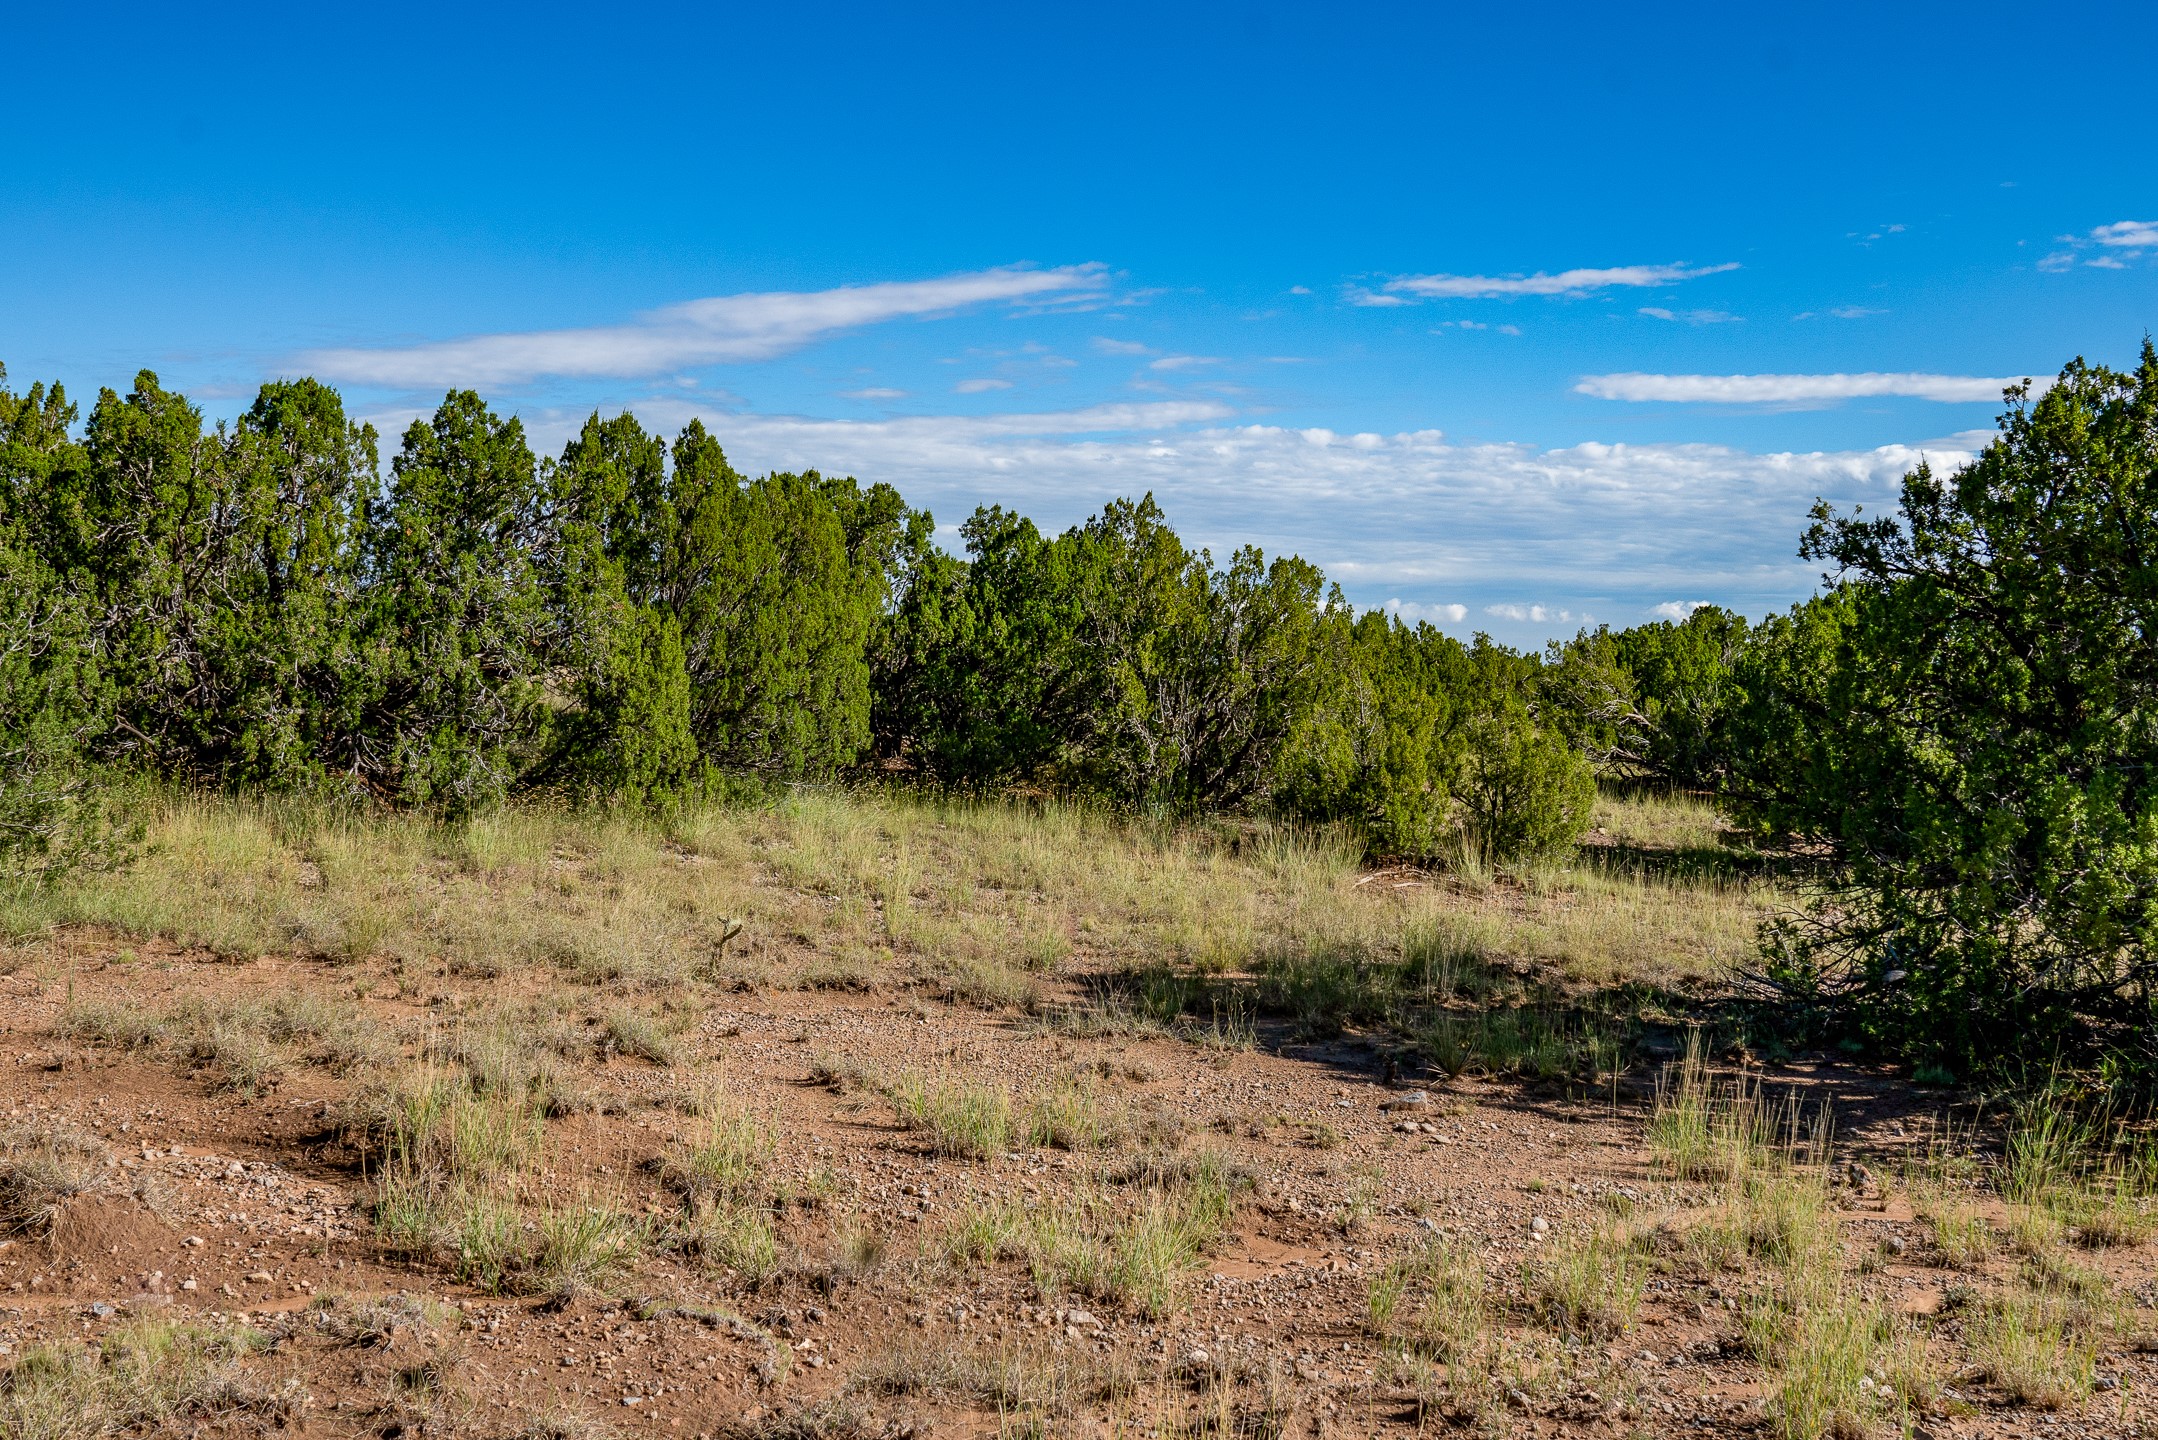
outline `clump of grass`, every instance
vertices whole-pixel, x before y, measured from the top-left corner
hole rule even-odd
[[[1009,1437],[1064,1433],[1091,1403],[1125,1399],[1138,1387],[1134,1375],[1115,1359],[1097,1360],[1042,1340],[1001,1340],[992,1344],[959,1345],[909,1332],[895,1334],[854,1373],[853,1388],[870,1395],[931,1397],[994,1410],[1002,1419],[999,1434]],[[1236,1430],[1217,1433],[1250,1435],[1256,1440],[1265,1432]]]
[[[1764,1103],[1757,1088],[1742,1079],[1721,1085],[1709,1074],[1698,1033],[1691,1036],[1679,1065],[1659,1077],[1656,1101],[1646,1128],[1646,1141],[1659,1164],[1676,1179],[1722,1183],[1739,1180],[1773,1153],[1786,1133],[1797,1130],[1795,1111],[1779,1114]]]
[[[1926,1226],[1933,1251],[1944,1265],[1957,1269],[1974,1269],[1990,1257],[1998,1245],[1998,1235],[1974,1205],[1954,1192],[1941,1190],[1919,1196],[1919,1214]]]
[[[217,1069],[222,1087],[245,1096],[257,1095],[275,1087],[282,1078],[283,1060],[276,1047],[262,1033],[230,1017],[214,1022],[195,1039],[192,1049],[193,1058]]]
[[[608,1045],[617,1052],[667,1067],[676,1065],[681,1057],[681,1047],[652,1016],[644,1012],[625,1008],[609,1010],[602,1023]]]
[[[505,1440],[608,1440],[615,1433],[611,1427],[581,1411],[564,1406],[527,1414],[507,1432]]]
[[[0,1132],[0,1234],[38,1236],[47,1235],[65,1202],[102,1187],[113,1173],[114,1160],[108,1148],[94,1137],[65,1126],[24,1126]]]
[[[613,1204],[594,1201],[587,1197],[568,1205],[547,1207],[536,1219],[537,1240],[517,1264],[519,1285],[528,1292],[561,1298],[607,1290],[646,1247],[649,1237],[645,1225]]]
[[[288,1423],[298,1409],[297,1381],[273,1385],[255,1374],[245,1364],[264,1338],[250,1331],[213,1329],[144,1318],[122,1325],[94,1348],[65,1341],[30,1346],[0,1378],[0,1432],[14,1440],[90,1440],[117,1433],[168,1433],[223,1425],[247,1416],[264,1426]]]
[[[693,1102],[698,1112],[688,1146],[662,1169],[664,1178],[691,1205],[734,1205],[752,1201],[762,1194],[773,1143],[771,1121],[732,1102],[717,1090],[705,1093]]]
[[[1113,1144],[1121,1136],[1121,1127],[1092,1090],[1074,1082],[1065,1082],[1032,1096],[1024,1107],[1023,1132],[1028,1144],[1075,1151],[1099,1148]]]
[[[967,1004],[990,1010],[1008,1009],[1031,1010],[1037,1006],[1042,996],[1041,982],[1033,973],[1011,966],[992,956],[964,954],[947,957],[928,977],[928,982],[948,1003]]]
[[[2073,1229],[2077,1244],[2093,1249],[2134,1247],[2145,1243],[2158,1228],[2158,1209],[2154,1209],[2153,1200],[2129,1174],[2117,1169],[2097,1176],[2057,1200],[2054,1208]]]
[[[1966,1340],[1973,1362],[2010,1402],[2055,1411],[2084,1400],[2091,1392],[2099,1346],[2094,1326],[2077,1323],[2073,1303],[2065,1297],[2020,1289],[1988,1303],[1966,1326]]]
[[[166,1042],[172,1019],[162,1011],[129,1001],[71,1001],[62,1012],[54,1032],[62,1038],[96,1047],[128,1051],[140,1051],[158,1048]]]
[[[471,1075],[422,1063],[362,1091],[347,1107],[346,1128],[357,1143],[377,1158],[382,1173],[400,1172],[448,1187],[470,1187],[526,1169],[544,1141],[544,1118],[530,1096],[488,1086],[476,1089]]]
[[[2050,1254],[2066,1239],[2066,1230],[2059,1215],[2050,1207],[2035,1205],[2018,1205],[2011,1210],[2008,1228],[2009,1239],[2017,1252],[2027,1256],[2040,1256]]]
[[[943,1237],[946,1256],[959,1264],[1023,1260],[1045,1300],[1071,1292],[1127,1305],[1149,1319],[1169,1315],[1180,1305],[1184,1281],[1226,1231],[1251,1180],[1245,1172],[1214,1152],[1205,1152],[1166,1169],[1134,1168],[1127,1176],[1138,1192],[1127,1206],[1090,1192],[1064,1204],[1033,1207],[998,1202],[971,1207]]]
[[[1486,1277],[1479,1259],[1469,1247],[1446,1239],[1434,1239],[1409,1256],[1398,1258],[1376,1273],[1367,1290],[1367,1318],[1373,1334],[1449,1364],[1467,1360],[1489,1340],[1490,1332]]]
[[[1530,1269],[1527,1281],[1531,1305],[1546,1322],[1574,1334],[1605,1337],[1617,1334],[1630,1327],[1639,1307],[1647,1277],[1647,1259],[1618,1225],[1606,1223],[1556,1242]]]
[[[522,1228],[517,1211],[485,1192],[458,1196],[449,1216],[449,1244],[456,1254],[455,1277],[489,1293],[505,1289],[510,1271],[518,1262]]]
[[[388,1347],[400,1333],[425,1337],[435,1333],[446,1309],[409,1294],[390,1294],[370,1297],[333,1294],[319,1295],[310,1305],[317,1330],[337,1344],[358,1348],[378,1349]]]
[[[770,1210],[757,1206],[723,1202],[698,1204],[677,1221],[673,1237],[682,1250],[714,1266],[732,1270],[751,1288],[761,1285],[781,1269],[780,1239]]]
[[[1767,1407],[1774,1430],[1781,1440],[1816,1440],[1828,1436],[1863,1436],[1885,1420],[1900,1430],[1925,1403],[1932,1388],[1923,1337],[1897,1329],[1877,1307],[1844,1289],[1828,1300],[1816,1300],[1795,1315],[1789,1340],[1773,1373]]]
[[[969,1206],[943,1236],[943,1245],[948,1258],[958,1264],[991,1263],[1025,1253],[1025,1241],[1030,1238],[1030,1220],[1025,1207],[1001,1202],[984,1202]]]
[[[902,1077],[886,1091],[906,1125],[926,1135],[935,1153],[946,1158],[985,1159],[1008,1150],[1013,1130],[1013,1109],[1010,1095],[1001,1088],[967,1082],[938,1080],[917,1074]]]

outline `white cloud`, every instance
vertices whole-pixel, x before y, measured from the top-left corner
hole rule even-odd
[[[886,400],[904,398],[907,392],[903,390],[889,387],[869,387],[841,393],[846,398],[861,400]]]
[[[1384,308],[1406,306],[1413,302],[1399,295],[1378,293],[1352,287],[1344,293],[1349,304],[1370,308]]]
[[[963,380],[952,386],[955,392],[961,394],[974,394],[1011,388],[1012,382],[1001,378],[980,377]]]
[[[1497,327],[1498,332],[1510,336],[1518,336],[1522,334],[1521,328],[1513,324],[1503,324]]]
[[[1290,287],[1288,293],[1292,295],[1304,296],[1308,296],[1313,293],[1310,288],[1302,285],[1297,285]]]
[[[2127,261],[2119,252],[2126,252],[2127,258],[2140,258],[2147,252],[2158,248],[2158,221],[2124,220],[2096,226],[2085,235],[2059,235],[2055,240],[2066,248],[2049,253],[2036,263],[2041,272],[2059,273],[2076,267],[2079,253],[2095,246],[2103,252],[2080,261],[2085,267],[2117,270],[2128,268]]]
[[[1152,361],[1148,368],[1161,371],[1172,371],[1222,363],[1219,357],[1179,355],[1167,355]]]
[[[300,368],[327,378],[386,387],[509,385],[543,376],[642,376],[686,366],[770,358],[832,333],[895,319],[934,315],[988,302],[1043,301],[1101,289],[1107,282],[1107,269],[1098,263],[1044,270],[1007,267],[928,280],[849,286],[823,291],[746,293],[690,301],[652,311],[627,324],[549,331],[485,335],[399,348],[347,348],[323,350],[299,357]]]
[[[1094,348],[1100,353],[1116,355],[1142,355],[1152,353],[1151,348],[1142,343],[1120,340],[1104,337],[1097,337],[1092,342]]]
[[[1550,607],[1542,604],[1499,603],[1484,606],[1484,613],[1491,617],[1521,623],[1548,624],[1571,624],[1575,622],[1575,614],[1571,609]],[[1593,618],[1585,613],[1579,617],[1582,624],[1591,623]]]
[[[2004,388],[2023,382],[2015,378],[1872,372],[1844,374],[1667,375],[1629,372],[1582,377],[1574,392],[1603,399],[1692,403],[1769,404],[1803,407],[1824,405],[1852,398],[1898,396],[1945,402],[1999,401]],[[2034,390],[2045,389],[2045,381],[2033,381]]]
[[[1853,305],[1833,307],[1828,313],[1834,318],[1847,319],[1860,319],[1888,313],[1887,310]]]
[[[1579,268],[1552,274],[1541,272],[1532,275],[1500,277],[1444,274],[1402,276],[1388,282],[1383,288],[1390,296],[1411,295],[1421,298],[1479,298],[1528,295],[1578,295],[1615,287],[1658,287],[1741,268],[1735,262],[1694,268],[1682,264],[1604,268]],[[1401,303],[1383,295],[1358,303]]]
[[[2158,221],[2121,221],[2095,227],[2090,233],[2089,240],[2102,246],[2135,249],[2158,248]]]
[[[1379,608],[1409,624],[1421,621],[1437,624],[1442,623],[1458,624],[1466,619],[1469,612],[1466,605],[1458,603],[1428,603],[1405,601],[1397,597],[1388,600]]]
[[[1674,621],[1684,621],[1696,610],[1712,605],[1715,602],[1704,600],[1668,601],[1653,606],[1650,612],[1659,618]]]
[[[1682,322],[1695,325],[1701,325],[1736,322],[1741,318],[1722,310],[1698,309],[1679,312],[1662,307],[1640,307],[1638,314],[1669,322]]]

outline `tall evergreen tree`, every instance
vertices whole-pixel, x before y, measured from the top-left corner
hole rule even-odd
[[[543,689],[548,614],[542,580],[549,509],[519,420],[498,418],[473,392],[451,392],[429,420],[416,420],[405,432],[387,491],[369,508],[368,551],[370,590],[363,631],[364,659],[353,738],[353,768],[377,790],[403,801],[455,811],[469,809],[504,795],[533,753],[545,712]]]

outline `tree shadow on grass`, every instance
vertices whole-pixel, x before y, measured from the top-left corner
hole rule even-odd
[[[1525,1097],[1652,1097],[1661,1071],[1692,1048],[1712,1060],[1745,1065],[1782,1064],[1823,1045],[1822,1020],[1768,995],[1695,993],[1635,982],[1588,990],[1564,989],[1502,966],[1456,961],[1444,967],[1334,953],[1276,957],[1248,975],[1206,975],[1168,966],[1130,969],[1094,977],[1083,1000],[1043,1011],[1035,1023],[1074,1037],[1145,1036],[1176,1038],[1206,1049],[1259,1051],[1330,1067],[1347,1079],[1396,1085],[1437,1084],[1467,1076],[1517,1085]]]

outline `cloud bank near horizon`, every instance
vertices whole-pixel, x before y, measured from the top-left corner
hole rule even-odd
[[[472,336],[402,347],[321,349],[297,357],[301,368],[329,379],[393,389],[444,386],[512,385],[546,377],[641,377],[694,366],[768,359],[835,333],[897,319],[927,317],[994,302],[1066,303],[1097,294],[1108,285],[1107,266],[1092,263],[1048,269],[1004,267],[928,280],[844,286],[817,292],[755,292],[698,299],[654,310],[627,324]]]

